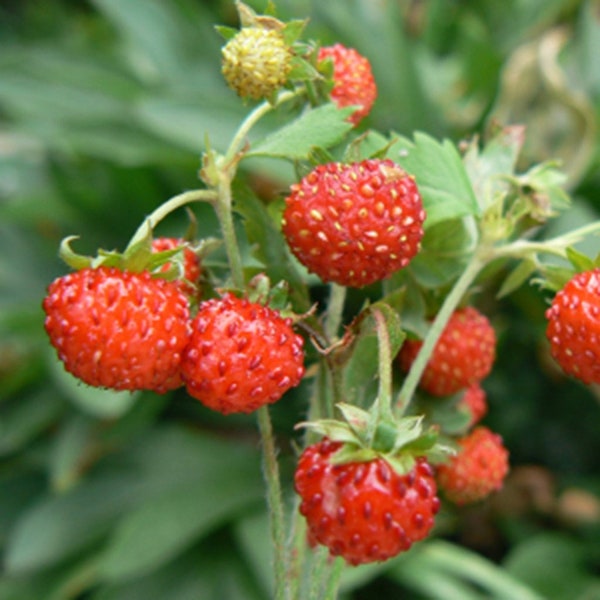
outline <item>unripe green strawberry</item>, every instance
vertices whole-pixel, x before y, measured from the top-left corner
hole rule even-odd
[[[505,477],[509,469],[508,452],[504,446],[501,437],[483,426],[479,426],[463,437],[458,440],[459,448],[458,453],[446,463],[438,466],[436,478],[439,486],[449,500],[459,505],[476,502],[486,497],[491,493],[501,488]]]
[[[361,287],[386,278],[406,266],[420,249],[425,215],[420,194],[413,178],[391,160],[369,159],[358,163],[344,164],[336,162],[318,166],[299,182],[291,187],[283,217],[283,232],[292,251],[299,261],[324,281],[332,281],[349,287]]]
[[[387,560],[410,548],[412,544],[428,536],[434,524],[434,517],[440,506],[432,469],[426,459],[418,458],[410,471],[404,475],[397,474],[384,458],[374,458],[368,461],[332,464],[332,457],[343,444],[325,439],[306,448],[299,460],[295,474],[295,488],[302,500],[300,511],[306,518],[310,540],[325,545],[333,556],[341,556],[352,565]]]
[[[291,51],[279,30],[260,27],[244,27],[232,38],[228,42],[222,49],[222,73],[229,86],[242,98],[261,99],[269,98],[286,83],[291,66]]]
[[[299,384],[304,373],[303,339],[294,333],[289,319],[282,318],[278,312],[268,307],[227,294],[221,298],[208,300],[202,303],[192,325],[192,335],[184,354],[181,370],[188,393],[208,407],[224,414],[239,412],[248,413],[254,411],[264,404],[275,402],[289,389]]]
[[[494,330],[487,318],[473,307],[468,307],[454,311],[444,330],[438,340],[420,380],[420,387],[431,395],[444,396],[453,394],[485,378],[489,373],[495,359],[496,336]],[[406,339],[400,351],[398,359],[402,370],[407,373],[424,343],[420,340]]]
[[[548,322],[546,334],[550,344],[551,354],[566,373],[579,379],[587,384],[600,382],[600,269],[596,269],[576,274],[555,296],[546,314]]]
[[[175,283],[152,277],[149,272],[134,273],[111,267],[85,268],[57,279],[50,286],[42,304],[46,314],[45,328],[66,370],[89,385],[120,390],[151,390],[162,393],[182,385],[179,373],[181,357],[190,335],[188,300]]]
[[[332,60],[334,69],[333,76],[334,86],[331,92],[331,98],[339,108],[356,105],[360,107],[347,119],[355,125],[369,114],[377,97],[377,89],[369,60],[352,48],[348,48],[339,43],[332,46],[320,47],[317,60],[322,61],[328,58]]]

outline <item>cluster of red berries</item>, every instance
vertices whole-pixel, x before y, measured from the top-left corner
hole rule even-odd
[[[188,293],[200,274],[197,258],[191,250],[184,254],[185,272],[184,279],[172,281],[153,276],[147,271],[137,273],[110,267],[85,268],[57,279],[50,285],[42,306],[46,312],[45,328],[66,370],[89,385],[118,390],[149,390],[162,393],[185,385],[188,392],[207,406],[223,413],[250,412],[265,404],[275,402],[289,389],[299,384],[304,372],[303,339],[293,331],[291,321],[269,307],[227,294],[220,298],[202,302],[192,320]],[[158,251],[175,247],[181,241],[161,238],[153,247]]]
[[[464,504],[480,500],[501,487],[508,470],[508,454],[499,436],[483,426],[472,429],[487,412],[487,402],[481,382],[491,371],[495,359],[496,339],[495,332],[488,319],[474,307],[468,306],[454,312],[449,319],[434,348],[420,380],[420,387],[432,396],[440,398],[462,392],[457,408],[469,410],[470,416],[467,433],[456,440],[458,452],[445,463],[438,466],[436,476],[438,484],[448,499],[458,504]],[[398,359],[401,369],[406,372],[410,369],[423,344],[421,340],[407,339],[402,346]]]

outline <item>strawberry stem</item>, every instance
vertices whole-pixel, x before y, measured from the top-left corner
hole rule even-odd
[[[287,581],[289,559],[286,541],[284,511],[281,488],[279,468],[271,420],[268,407],[263,406],[257,410],[258,418],[258,423],[263,446],[264,476],[267,487],[267,500],[269,509],[271,533],[274,550],[274,563],[275,585],[274,596],[275,600],[284,600],[289,597]]]
[[[398,394],[396,402],[396,412],[400,415],[404,414],[418,385],[424,370],[439,338],[447,324],[450,317],[460,302],[464,295],[487,261],[476,252],[471,259],[445,300],[429,329],[422,346]]]
[[[152,230],[167,216],[179,208],[195,202],[214,202],[217,197],[215,190],[199,189],[184,192],[169,199],[154,210],[144,221],[138,228],[129,242],[128,247],[140,242],[147,236],[148,227]]]
[[[379,379],[377,400],[378,404],[379,418],[378,420],[379,424],[393,421],[392,398],[392,361],[390,339],[386,320],[381,311],[377,309],[373,311],[373,316],[376,322],[376,326],[378,341],[378,349],[379,353],[378,370]]]
[[[250,131],[258,121],[272,110],[284,103],[304,93],[304,89],[300,88],[294,91],[286,91],[279,94],[274,103],[266,101],[257,106],[243,121],[232,139],[228,149],[223,159],[223,163],[227,168],[236,161],[236,157],[246,142],[246,139]]]
[[[553,238],[536,242],[531,242],[523,240],[519,240],[493,250],[493,258],[508,257],[522,258],[538,253],[552,254],[566,259],[566,249],[582,240],[589,234],[600,234],[600,220]]]
[[[324,328],[329,343],[333,342],[337,335],[342,321],[344,305],[346,297],[347,288],[332,282],[330,285],[330,293],[326,320]]]

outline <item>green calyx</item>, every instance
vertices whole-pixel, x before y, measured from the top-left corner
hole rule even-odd
[[[325,419],[312,422],[301,423],[298,427],[305,427],[333,441],[342,442],[342,446],[332,457],[332,464],[344,464],[352,462],[366,462],[379,458],[386,460],[399,475],[407,474],[413,467],[417,457],[424,457],[433,462],[439,462],[454,450],[438,441],[438,430],[434,426],[424,427],[424,416],[411,416],[381,420],[376,401],[369,411],[346,403],[339,403],[337,407],[342,415],[342,419]]]
[[[85,255],[79,254],[72,249],[71,244],[79,236],[68,236],[62,240],[59,250],[59,256],[67,265],[76,270],[86,268],[113,267],[132,272],[148,271],[161,278],[168,280],[184,279],[184,249],[189,248],[201,257],[209,251],[214,245],[214,240],[206,240],[199,244],[192,244],[185,241],[180,245],[174,248],[162,251],[154,251],[152,245],[153,241],[152,230],[147,220],[122,253],[121,251],[99,249],[96,256]]]

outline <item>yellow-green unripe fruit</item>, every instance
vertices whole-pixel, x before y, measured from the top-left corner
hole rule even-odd
[[[222,49],[222,72],[227,83],[240,96],[244,98],[261,99],[268,98],[286,83],[290,67],[291,52],[279,31],[255,27],[242,28]]]

